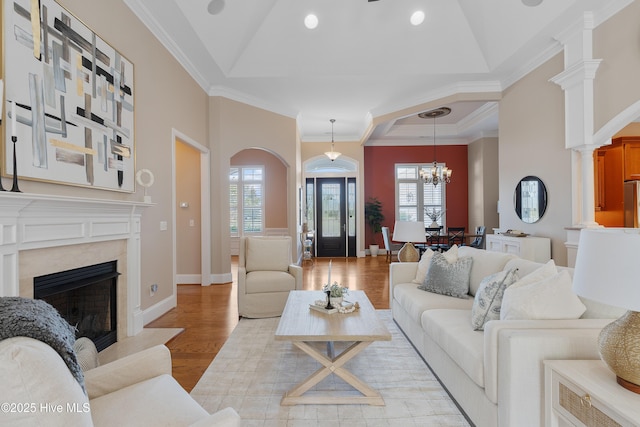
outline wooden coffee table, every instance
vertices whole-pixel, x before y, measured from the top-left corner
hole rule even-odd
[[[359,303],[360,309],[352,313],[343,314],[339,313],[329,314],[318,312],[308,307],[316,300],[327,298],[321,291],[291,291],[275,334],[275,340],[290,341],[323,366],[293,388],[286,392],[281,402],[282,405],[310,404],[357,404],[384,405],[384,400],[380,394],[345,368],[346,363],[375,341],[391,341],[391,334],[377,315],[374,308],[363,291],[349,291],[348,300]],[[331,374],[336,375],[362,393],[362,396],[311,395],[303,396],[303,394]],[[333,342],[354,342],[335,358],[333,350]],[[327,355],[307,343],[310,342],[327,342]]]

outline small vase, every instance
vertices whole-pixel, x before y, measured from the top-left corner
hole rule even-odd
[[[433,221],[430,226],[429,228],[438,228],[441,226],[435,221]]]
[[[336,308],[340,306],[343,300],[343,297],[330,297],[330,302],[332,306],[336,307]]]

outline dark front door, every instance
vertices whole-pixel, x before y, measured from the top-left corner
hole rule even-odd
[[[346,233],[346,203],[345,178],[318,178],[316,182],[317,242],[318,257],[343,257],[347,256]]]

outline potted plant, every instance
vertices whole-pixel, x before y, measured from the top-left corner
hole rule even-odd
[[[374,243],[370,245],[370,252],[373,257],[377,256],[379,249],[379,245],[375,244],[376,240],[376,234],[381,232],[382,224],[383,219],[384,221],[384,216],[382,212],[382,203],[378,199],[374,197],[370,197],[365,206],[365,214],[366,220],[370,227],[374,235]]]
[[[437,228],[441,226],[436,222],[444,215],[445,211],[446,210],[438,210],[434,207],[430,212],[428,208],[425,208],[425,215],[432,220],[432,222],[430,226],[430,228]]]
[[[331,285],[323,285],[323,292],[330,291],[330,299],[331,305],[339,305],[342,303],[343,299],[348,293],[348,288],[340,285],[336,282]]]

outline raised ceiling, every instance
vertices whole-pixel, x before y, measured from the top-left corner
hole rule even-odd
[[[518,0],[383,0],[371,2],[364,0],[214,0],[213,15],[207,11],[212,0],[123,0],[203,88],[210,96],[220,95],[291,117],[296,118],[303,142],[327,141],[331,131],[329,119],[335,118],[335,141],[359,141],[371,145],[419,144],[432,135],[432,121],[416,119],[414,115],[424,109],[447,105],[453,109],[452,114],[437,124],[437,142],[468,143],[480,137],[497,135],[498,117],[497,101],[501,91],[561,50],[557,37],[565,30],[582,25],[585,10],[593,12],[597,24],[627,4],[629,0],[546,0],[533,8]],[[420,26],[412,26],[408,20],[415,10],[424,10],[426,18]],[[319,26],[311,31],[304,26],[304,17],[313,12],[319,19]]]

